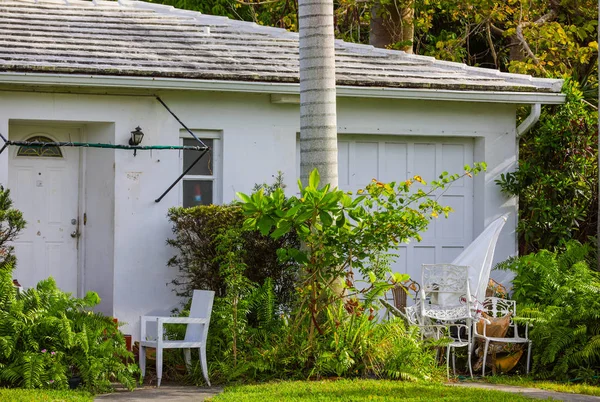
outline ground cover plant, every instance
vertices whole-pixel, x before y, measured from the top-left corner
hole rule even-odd
[[[101,301],[96,293],[90,291],[83,299],[75,298],[57,288],[52,278],[39,282],[36,286],[18,294],[12,280],[12,273],[16,262],[10,242],[25,225],[22,214],[13,208],[8,191],[0,187],[0,382],[0,386],[30,388],[69,389],[69,379],[76,379],[88,390],[94,392],[112,389],[112,382],[119,382],[131,389],[135,387],[140,372],[135,364],[127,364],[128,360],[133,361],[133,355],[126,350],[124,338],[111,318],[90,310]]]
[[[511,402],[530,401],[530,399],[520,395],[494,391],[447,386],[442,384],[418,382],[404,382],[384,380],[340,380],[336,381],[275,382],[258,385],[246,385],[229,387],[225,388],[224,392],[210,399],[215,402],[275,401],[300,401],[304,402],[321,401],[338,401],[342,402],[371,400],[380,401],[433,401],[456,402],[474,401],[481,402]]]
[[[38,389],[34,390],[22,389],[14,389],[0,388],[0,401],[13,402],[83,402],[89,402],[93,401],[93,397],[90,393],[83,391],[48,390],[42,390]]]

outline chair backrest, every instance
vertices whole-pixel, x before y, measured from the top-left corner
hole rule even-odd
[[[194,290],[193,293],[189,317],[194,318],[204,318],[208,320],[207,325],[199,324],[188,324],[186,330],[185,341],[192,342],[202,342],[206,340],[211,316],[214,297],[215,293],[214,291],[200,290]]]
[[[490,316],[495,317],[502,317],[512,312],[512,317],[516,316],[516,301],[494,297],[488,297],[484,299],[483,308],[482,310]]]
[[[426,297],[430,297],[431,303],[442,306],[456,306],[464,304],[464,298],[469,296],[469,276],[468,267],[450,264],[422,264],[422,281],[421,285]]]

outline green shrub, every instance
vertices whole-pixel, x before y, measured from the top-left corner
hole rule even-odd
[[[213,289],[220,298],[226,294],[226,286],[220,272],[220,264],[218,252],[218,236],[228,230],[242,228],[244,218],[239,206],[231,205],[216,206],[215,205],[188,208],[176,207],[169,210],[169,218],[173,225],[174,237],[166,242],[177,250],[177,254],[167,264],[178,269],[178,276],[173,282],[179,295],[190,298],[192,289]],[[252,282],[262,284],[266,278],[271,278],[274,283],[278,303],[283,306],[287,305],[291,302],[295,279],[294,270],[288,269],[292,263],[282,263],[277,259],[276,249],[299,246],[297,237],[292,233],[278,239],[273,239],[256,232],[242,231],[239,235],[242,241],[242,247],[245,251],[243,262],[248,268],[244,275]]]
[[[349,315],[359,315],[364,312],[374,318],[374,302],[393,286],[388,280],[390,273],[389,263],[397,256],[393,253],[402,243],[421,239],[420,233],[426,230],[430,220],[442,214],[446,216],[453,210],[449,207],[440,205],[431,195],[438,190],[442,190],[462,176],[443,172],[437,181],[432,181],[425,190],[411,187],[416,182],[427,185],[419,175],[405,181],[386,183],[379,182],[375,179],[363,189],[359,189],[355,198],[338,188],[330,188],[329,183],[320,188],[320,176],[316,169],[311,172],[308,185],[304,186],[299,182],[300,196],[287,198],[280,188],[267,195],[261,190],[249,195],[238,193],[246,219],[243,226],[276,239],[294,232],[302,242],[302,247],[287,247],[277,251],[282,260],[295,261],[298,265],[299,284],[298,299],[292,318],[294,326],[307,337],[308,347],[316,350],[315,336],[331,331],[336,332],[340,325],[327,314],[327,308],[342,300]],[[466,165],[464,176],[475,174],[486,168],[483,162],[472,167]],[[396,283],[408,279],[408,275],[392,274],[392,282]],[[355,272],[365,278],[363,287],[355,282]]]
[[[552,250],[556,247],[563,247],[566,242],[572,239],[587,242],[589,237],[596,234],[597,226],[598,194],[598,138],[597,111],[584,100],[582,93],[574,81],[568,81],[564,88],[567,96],[566,104],[560,105],[544,106],[540,121],[521,141],[518,170],[512,173],[503,174],[497,182],[505,193],[519,197],[519,223],[517,228],[521,255],[543,249]]]
[[[590,246],[573,241],[566,244],[565,252],[552,252],[545,250],[518,258],[510,259],[500,264],[496,268],[512,270],[516,275],[513,281],[513,297],[517,302],[519,316],[527,317],[533,324],[528,333],[533,341],[533,369],[538,377],[562,380],[577,378],[589,379],[600,374],[600,278],[597,272],[589,268],[586,259],[590,251]]]
[[[117,381],[131,389],[135,387],[138,370],[135,364],[126,365],[126,360],[133,360],[133,355],[126,350],[124,337],[110,318],[89,310],[101,301],[96,293],[90,292],[82,299],[75,298],[57,288],[52,278],[39,282],[37,286],[19,294],[11,281],[15,261],[12,250],[6,243],[14,238],[25,224],[20,213],[12,208],[8,192],[0,188],[0,286],[0,385],[28,388],[48,388],[67,389],[69,378],[76,376],[82,379],[84,387],[91,391],[109,390],[112,382]]]

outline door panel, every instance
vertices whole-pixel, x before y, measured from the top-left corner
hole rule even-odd
[[[17,265],[14,275],[24,287],[33,287],[41,280],[51,276],[56,280],[58,287],[65,291],[78,295],[78,236],[72,237],[70,233],[77,232],[77,226],[79,198],[79,148],[62,148],[62,157],[28,156],[17,155],[19,147],[14,147],[11,151],[9,165],[9,186],[15,207],[23,212],[27,225],[14,244],[17,258]],[[56,141],[78,141],[79,129],[42,126],[16,126],[10,126],[10,138],[16,140],[25,140],[34,136],[44,136]]]

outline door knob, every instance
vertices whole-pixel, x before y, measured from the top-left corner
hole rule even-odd
[[[70,236],[73,238],[79,238],[81,234],[80,233],[80,232],[76,230],[77,231],[73,231]]]

